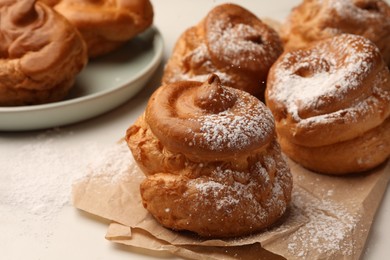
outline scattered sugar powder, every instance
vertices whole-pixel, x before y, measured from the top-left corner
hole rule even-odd
[[[289,238],[288,251],[299,259],[310,259],[315,255],[319,255],[325,258],[336,253],[346,256],[351,255],[354,247],[353,242],[351,238],[359,220],[359,216],[349,213],[345,206],[330,200],[325,199],[321,200],[312,196],[299,187],[295,187],[292,196],[292,202],[293,208],[291,218],[296,219],[306,218],[305,223]]]
[[[66,140],[71,137],[72,133],[57,129],[51,130],[39,135],[28,144],[22,146],[14,153],[0,157],[1,178],[5,179],[1,187],[1,199],[0,203],[16,210],[25,212],[27,215],[39,220],[50,221],[55,218],[63,207],[70,204],[71,192],[72,185],[75,180],[79,180],[94,173],[102,175],[110,173],[110,175],[105,176],[115,182],[126,174],[127,161],[122,159],[129,155],[127,147],[123,144],[116,144],[108,149],[100,147],[96,144],[87,143],[82,143],[76,146],[66,146]],[[98,171],[92,169],[107,169]]]
[[[106,148],[103,152],[95,154],[94,158],[90,161],[86,168],[85,174],[77,179],[74,179],[74,183],[75,182],[83,181],[90,178],[95,178],[97,177],[104,180],[108,184],[115,184],[125,179],[131,172],[131,167],[135,165],[135,162],[126,143],[123,140],[115,145]]]

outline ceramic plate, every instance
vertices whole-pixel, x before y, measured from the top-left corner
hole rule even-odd
[[[11,107],[0,107],[0,130],[13,131],[33,130],[60,126],[78,122],[99,115],[112,109],[123,103],[133,96],[144,86],[160,64],[163,54],[164,46],[162,36],[156,28],[150,28],[150,29],[136,37],[120,49],[105,56],[90,61],[86,67],[77,77],[75,85],[69,94],[66,100],[42,105]]]

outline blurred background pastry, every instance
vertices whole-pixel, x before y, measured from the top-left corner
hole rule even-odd
[[[87,44],[89,57],[96,57],[110,52],[121,46],[127,41],[131,39],[151,26],[153,22],[153,18],[154,14],[152,5],[149,0],[102,0],[98,1],[92,0],[40,0],[52,6],[57,11],[66,17],[70,22],[76,26],[83,36]]]
[[[163,83],[169,83],[181,80],[192,80],[205,81],[210,73],[214,73],[218,75],[224,85],[240,89],[246,91],[251,94],[263,99],[266,79],[270,67],[277,58],[283,52],[282,44],[278,34],[270,27],[249,11],[237,5],[231,4],[224,4],[214,7],[199,24],[186,30],[177,41],[171,57],[166,66],[163,78]]]
[[[127,131],[126,139],[136,161],[147,177],[141,185],[141,194],[145,208],[164,226],[176,230],[188,230],[207,237],[229,237],[249,234],[265,228],[276,222],[284,214],[291,198],[292,176],[276,140],[273,116],[267,107],[252,95],[238,89],[222,86],[218,76],[213,75],[204,82],[184,81],[162,85],[150,98],[145,112]]]
[[[1,28],[0,35],[0,106],[28,105],[46,103],[61,100],[68,94],[69,89],[73,86],[76,75],[83,69],[87,62],[87,52],[85,43],[77,29],[62,16],[41,2],[32,0],[16,1],[1,0],[0,5]]]
[[[282,27],[281,36],[285,44],[285,49],[298,49],[306,46],[311,42],[327,38],[344,33],[356,34],[366,37],[378,46],[387,65],[390,66],[390,7],[384,0],[304,0],[301,4],[293,9],[286,22]]]

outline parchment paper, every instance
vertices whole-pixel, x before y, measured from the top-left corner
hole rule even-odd
[[[168,251],[179,256],[191,259],[333,259],[359,259],[361,254],[373,220],[387,186],[390,176],[390,161],[369,172],[347,177],[327,176],[308,171],[292,161],[288,161],[294,177],[294,184],[292,202],[285,216],[275,225],[267,230],[250,236],[231,239],[204,239],[189,233],[172,231],[163,227],[143,208],[139,191],[139,185],[145,177],[136,165],[129,150],[128,154],[122,160],[128,161],[127,173],[114,181],[115,172],[107,172],[107,168],[113,171],[112,167],[90,168],[86,177],[73,184],[73,202],[75,207],[112,221],[107,230],[106,238],[113,242],[141,248],[159,251]],[[118,150],[123,150],[126,145],[123,141],[116,145]]]

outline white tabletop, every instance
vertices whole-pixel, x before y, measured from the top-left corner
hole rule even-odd
[[[77,163],[66,163],[74,158],[82,160],[86,160],[92,156],[89,152],[95,153],[101,149],[111,145],[124,136],[126,130],[144,109],[147,99],[160,82],[163,66],[160,67],[158,71],[141,92],[123,105],[103,115],[83,122],[53,130],[49,129],[37,131],[14,133],[0,132],[0,259],[141,259],[171,258],[171,255],[151,252],[118,245],[105,240],[104,236],[106,231],[108,222],[77,210],[70,205],[70,198],[63,201],[63,205],[56,205],[57,210],[52,212],[48,209],[26,209],[19,205],[25,205],[22,200],[35,199],[34,194],[23,194],[17,203],[12,204],[5,193],[10,191],[9,184],[13,181],[12,176],[3,173],[11,167],[17,167],[19,177],[23,178],[23,171],[27,172],[25,178],[31,178],[32,168],[37,164],[47,164],[42,169],[47,171],[49,164],[53,163],[53,171],[60,169],[64,172],[69,171],[71,175],[69,179],[61,178],[55,186],[60,190],[71,191],[70,184],[75,173],[80,170]],[[209,0],[153,0],[155,14],[154,24],[161,32],[165,41],[165,61],[170,54],[174,44],[181,33],[188,27],[197,23],[214,6],[227,1]],[[363,259],[386,259],[390,252],[389,244],[390,234],[390,192],[387,191],[376,217],[364,252]],[[278,20],[284,19],[294,5],[301,1],[295,0],[284,0],[264,1],[242,0],[240,1],[228,1],[237,3],[247,8],[260,17],[271,17]],[[46,154],[52,159],[45,160],[40,157]],[[24,188],[19,186],[19,191]],[[62,165],[59,161],[67,164]],[[31,187],[25,190],[30,191]],[[40,176],[40,172],[35,175]]]

